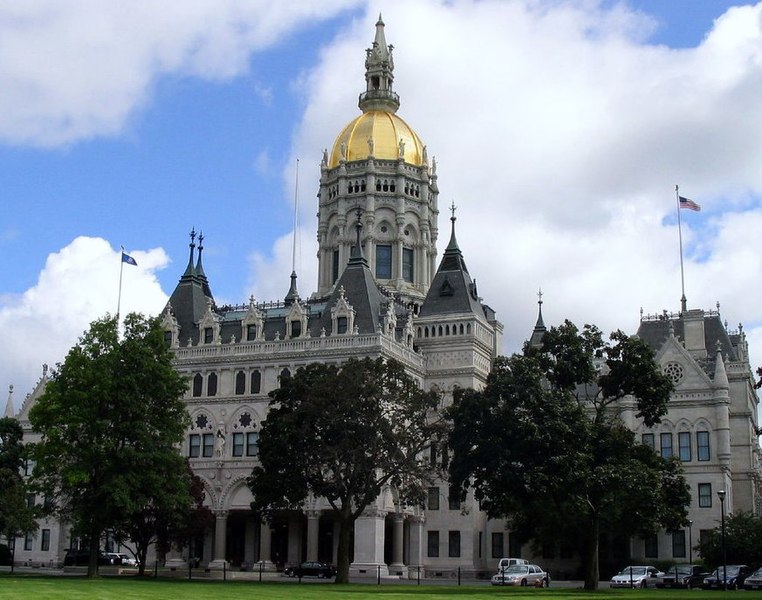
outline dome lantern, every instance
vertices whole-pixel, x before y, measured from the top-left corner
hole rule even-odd
[[[366,71],[366,91],[359,96],[359,107],[363,112],[376,111],[396,112],[399,107],[399,97],[393,90],[393,46],[385,44],[384,25],[380,14],[376,26],[376,32],[374,41],[371,48],[366,49],[366,59],[365,63]]]

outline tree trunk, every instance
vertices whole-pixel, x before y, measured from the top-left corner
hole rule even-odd
[[[341,512],[338,513],[339,519],[339,541],[337,551],[337,570],[336,583],[349,583],[349,564],[350,566],[349,554],[353,520],[349,512],[342,508]]]
[[[89,540],[89,557],[87,577],[92,578],[96,577],[98,573],[98,566],[100,543],[100,533],[92,533]]]
[[[598,516],[594,514],[591,518],[585,550],[585,573],[584,590],[591,591],[597,590],[599,581],[599,531],[600,525]]]

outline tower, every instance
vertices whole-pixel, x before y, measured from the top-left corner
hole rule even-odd
[[[362,114],[351,121],[341,130],[330,151],[324,149],[321,170],[318,215],[318,296],[329,294],[349,261],[355,239],[355,223],[360,219],[363,233],[361,244],[373,274],[380,284],[399,295],[406,302],[418,304],[424,299],[435,272],[438,206],[435,162],[429,164],[426,147],[415,131],[398,115],[399,97],[393,90],[393,47],[386,44],[383,22],[379,14],[373,46],[366,50],[366,89],[358,99]]]

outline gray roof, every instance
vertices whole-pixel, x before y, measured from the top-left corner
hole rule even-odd
[[[453,216],[451,239],[443,255],[441,262],[419,312],[420,317],[452,313],[471,313],[488,316],[477,292],[476,283],[471,278],[455,237],[455,220]]]

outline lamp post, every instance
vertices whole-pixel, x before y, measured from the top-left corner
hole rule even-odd
[[[721,505],[721,542],[723,561],[723,590],[727,592],[727,563],[725,537],[725,508],[724,503],[726,495],[726,491],[723,489],[717,492]]]
[[[692,527],[693,521],[689,519],[688,523],[689,537],[689,564],[693,565],[692,560]]]

